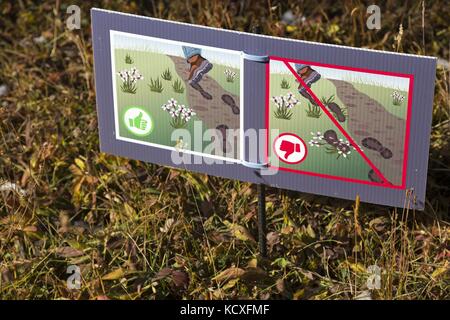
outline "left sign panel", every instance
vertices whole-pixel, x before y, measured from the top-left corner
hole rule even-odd
[[[115,135],[118,140],[156,147],[168,150],[181,150],[186,153],[238,162],[241,154],[241,125],[243,121],[243,94],[242,89],[243,73],[241,52],[204,46],[110,30],[110,38],[112,70],[112,82],[114,101]]]

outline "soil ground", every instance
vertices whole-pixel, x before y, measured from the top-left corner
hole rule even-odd
[[[348,110],[348,123],[349,133],[362,148],[372,162],[381,172],[387,180],[395,185],[401,185],[404,147],[405,128],[406,124],[405,120],[398,117],[389,112],[379,103],[365,94],[359,91],[351,84],[345,81],[339,80],[329,80],[336,86],[338,98],[344,103]],[[376,139],[392,151],[393,155],[390,159],[383,158],[379,152],[366,148],[362,146],[362,140],[367,137],[371,137]]]
[[[200,92],[191,87],[187,82],[189,70],[189,66],[184,58],[171,56],[171,58],[174,62],[177,74],[186,82],[186,87],[189,104],[189,107],[196,111],[198,116],[207,126],[207,127],[212,129],[224,124],[228,126],[229,129],[239,129],[239,115],[233,114],[231,107],[223,102],[221,98],[223,94],[228,94],[233,98],[237,106],[239,106],[239,96],[234,95],[222,88],[218,82],[208,75],[203,76],[203,78],[200,82],[200,84],[206,92],[212,95],[212,99],[208,100],[203,97]]]

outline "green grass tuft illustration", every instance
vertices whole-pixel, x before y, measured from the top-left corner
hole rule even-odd
[[[157,77],[156,80],[150,79],[150,84],[148,84],[149,87],[152,92],[156,92],[161,93],[163,91],[163,87],[162,83],[159,79],[159,77]]]
[[[279,119],[290,120],[292,117],[293,113],[289,108],[285,107],[280,107],[274,111],[274,116]]]
[[[125,59],[125,63],[128,64],[133,64],[134,62],[134,61],[130,55],[128,54],[126,54]]]
[[[172,87],[174,91],[174,92],[182,94],[183,92],[184,94],[184,88],[181,81],[178,78],[172,85]]]
[[[171,81],[172,79],[172,74],[169,69],[168,67],[161,75],[161,76],[164,80]]]
[[[332,95],[328,98],[324,97],[321,98],[321,102],[326,106],[332,102],[333,102],[335,97],[336,96]]]
[[[308,110],[305,110],[306,113],[308,117],[315,118],[320,118],[322,114],[321,108],[317,105],[313,105],[309,103],[308,104]]]
[[[283,78],[281,82],[281,85],[280,85],[282,89],[289,89],[291,86],[289,82],[285,79]]]

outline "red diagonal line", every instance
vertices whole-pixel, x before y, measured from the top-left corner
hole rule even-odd
[[[283,61],[284,63],[299,82],[307,91],[314,100],[321,108],[323,112],[327,115],[334,124],[347,139],[354,147],[356,150],[364,159],[375,172],[383,181],[383,183],[389,182],[380,171],[362,151],[356,142],[352,138],[338,122],[328,109],[327,109],[314,93],[306,84],[304,81],[297,73],[287,61]]]

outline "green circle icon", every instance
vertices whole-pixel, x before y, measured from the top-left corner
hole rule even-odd
[[[153,122],[149,114],[143,109],[139,107],[130,107],[125,111],[123,118],[124,123],[128,131],[133,134],[139,136],[144,136],[150,134],[153,128]]]

